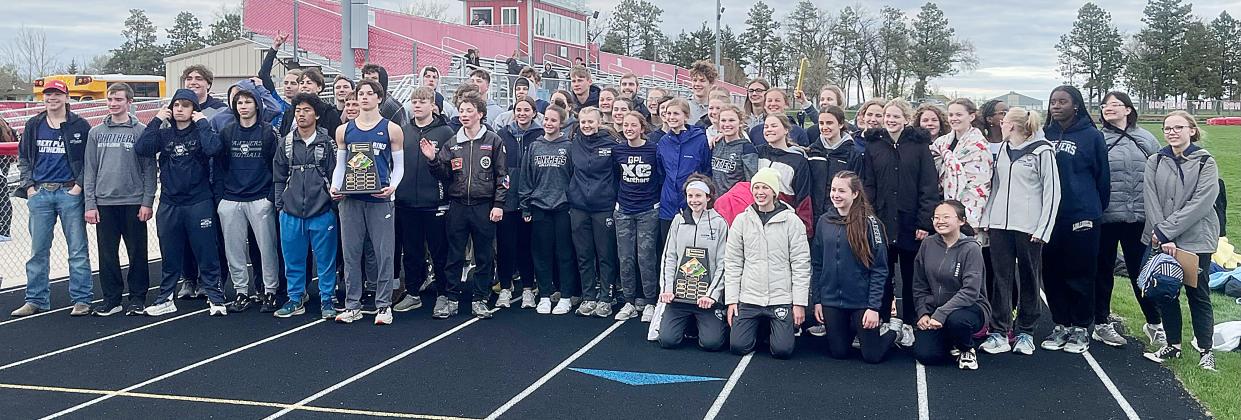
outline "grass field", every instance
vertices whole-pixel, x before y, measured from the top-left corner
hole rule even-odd
[[[1241,353],[1216,354],[1219,372],[1208,372],[1197,368],[1198,357],[1189,344],[1193,337],[1190,328],[1188,307],[1182,301],[1184,322],[1183,334],[1186,352],[1182,358],[1171,363],[1170,367],[1191,393],[1202,401],[1212,415],[1219,419],[1241,420]],[[1241,181],[1241,143],[1241,126],[1203,126],[1204,136],[1202,145],[1214,155],[1220,167],[1220,175],[1228,184],[1228,224],[1227,231],[1230,241],[1236,245],[1241,238]],[[1138,336],[1144,321],[1127,280],[1118,277],[1113,295],[1112,311],[1125,317],[1128,330]],[[1241,320],[1241,306],[1231,298],[1218,293],[1212,293],[1215,323]],[[1143,124],[1162,141],[1162,133],[1158,124]]]

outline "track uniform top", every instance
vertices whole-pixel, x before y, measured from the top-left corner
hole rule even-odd
[[[345,133],[346,166],[356,157],[350,151],[351,145],[370,143],[373,150],[378,173],[379,179],[379,184],[381,188],[388,186],[390,182],[392,155],[388,147],[391,141],[391,137],[388,131],[389,121],[385,118],[380,118],[379,122],[373,127],[368,130],[364,130],[357,126],[356,121],[350,121],[347,125]],[[370,202],[382,202],[389,199],[378,198],[365,194],[354,194],[347,197]]]

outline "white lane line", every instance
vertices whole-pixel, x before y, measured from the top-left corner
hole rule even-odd
[[[300,331],[324,322],[324,319],[319,319],[273,336],[268,337],[218,355],[214,356],[150,379],[119,390],[110,392],[105,395],[44,417],[40,420],[47,420],[66,415],[117,396],[185,372],[218,360]]]
[[[1138,420],[1139,417],[1134,409],[1127,400],[1120,392],[1113,382],[1089,351],[1085,351],[1083,355],[1088,364],[1101,381],[1111,395],[1117,402],[1126,415],[1129,420]]]
[[[544,375],[524,390],[487,416],[484,420],[494,420],[512,408],[578,359],[622,325],[625,320],[615,322],[611,326],[602,332],[589,342]]]
[[[0,295],[15,292],[20,290],[24,290],[29,286],[25,284],[24,285],[14,286],[4,289],[0,289]],[[68,276],[57,279],[49,281],[49,286],[52,284],[64,282],[70,278]],[[159,262],[163,259],[154,259],[148,261],[148,264],[155,262]],[[126,269],[130,266],[127,264],[121,266],[122,269]],[[96,271],[92,271],[92,276],[96,275],[100,272]]]
[[[328,394],[346,386],[433,344],[459,331],[480,320],[482,318],[472,318],[445,332],[414,347],[392,357],[353,376],[335,384],[295,403],[265,418],[265,420],[273,420],[296,410],[302,409],[308,404]]]
[[[717,416],[753,357],[753,352],[743,356],[725,384],[721,391],[704,417],[704,420],[713,420]]]
[[[53,313],[61,312],[72,309],[72,305],[61,308],[47,311],[23,317],[15,318],[1,322],[0,325],[1,326],[20,321],[36,318]],[[91,301],[91,304],[99,303],[103,301],[103,299],[98,299]],[[156,286],[146,289],[149,291],[157,289],[160,286]],[[130,294],[127,292],[122,295],[124,298]]]
[[[929,420],[929,410],[928,391],[925,368],[924,365],[916,361],[916,372],[917,384],[918,402],[919,420]]]
[[[188,313],[175,317],[166,319],[150,324],[145,325],[75,345],[46,353],[26,359],[0,366],[0,371],[70,351],[140,331],[185,318],[191,316],[207,312],[207,307],[200,310]]]

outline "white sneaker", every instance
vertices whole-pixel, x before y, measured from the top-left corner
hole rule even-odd
[[[209,316],[226,316],[228,313],[227,306],[223,304],[218,304],[213,302],[209,302]]]
[[[1143,329],[1152,347],[1159,348],[1165,347],[1167,345],[1166,334],[1162,324],[1144,324]]]
[[[539,298],[539,303],[537,304],[536,313],[541,314],[550,314],[552,310],[552,304],[550,298]]]
[[[614,318],[616,320],[625,320],[640,316],[641,316],[641,311],[635,306],[631,303],[626,303],[617,313]]]
[[[391,325],[393,321],[392,307],[386,307],[379,310],[375,316],[374,323],[376,325]]]
[[[976,370],[979,368],[975,350],[972,348],[964,352],[959,353],[958,358],[958,365],[961,370]]]
[[[555,315],[561,315],[569,313],[572,309],[571,303],[569,299],[560,299],[552,310],[551,313]]]
[[[533,289],[523,289],[522,293],[521,302],[521,308],[532,308],[536,307],[537,297]]]
[[[822,337],[826,335],[827,331],[825,325],[815,325],[807,328],[807,332],[813,336]]]
[[[990,333],[987,338],[980,347],[985,353],[994,354],[1006,353],[1012,351],[1012,347],[1005,335],[1000,333]]]
[[[177,312],[175,304],[171,298],[161,303],[157,303],[151,306],[145,307],[144,313],[148,316],[160,316]]]
[[[592,316],[596,308],[597,304],[595,301],[583,301],[579,306],[576,314],[580,316]]]
[[[359,309],[348,309],[341,312],[335,317],[335,322],[348,324],[363,318],[363,315]]]
[[[645,323],[651,323],[654,317],[656,305],[652,304],[648,304],[642,308],[642,312],[641,321]]]
[[[507,308],[511,307],[512,293],[511,289],[501,289],[498,294],[497,299],[495,305],[496,308]]]

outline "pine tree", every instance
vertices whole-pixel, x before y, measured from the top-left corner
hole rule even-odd
[[[1215,42],[1218,46],[1219,55],[1217,58],[1218,76],[1215,83],[1221,87],[1221,94],[1218,98],[1241,99],[1241,22],[1231,17],[1226,11],[1222,13],[1211,22],[1210,26]]]
[[[833,46],[836,50],[835,59],[832,65],[839,69],[839,80],[846,93],[846,103],[851,95],[851,91],[847,88],[854,82],[859,89],[858,99],[863,100],[865,95],[863,85],[861,81],[865,56],[864,43],[865,37],[863,33],[865,28],[862,13],[852,7],[845,7],[840,13],[836,23],[831,31],[836,42]]]
[[[1115,86],[1124,62],[1124,56],[1121,50],[1122,39],[1117,28],[1112,22],[1110,13],[1094,4],[1088,2],[1079,9],[1077,17],[1070,32],[1061,36],[1056,48],[1060,55],[1061,73],[1071,85],[1077,75],[1085,76],[1085,81],[1082,87],[1086,92],[1086,99],[1101,102],[1105,94]]]
[[[157,29],[141,9],[131,9],[129,17],[125,20],[122,35],[125,40],[119,48],[112,50],[113,54],[108,63],[107,72],[112,73],[141,74],[162,74],[164,70],[161,48],[156,43],[157,39],[156,34]]]
[[[65,71],[66,74],[79,74],[80,70],[76,62],[76,59],[72,59]]]
[[[746,22],[747,28],[742,35],[742,41],[748,51],[750,60],[757,68],[758,77],[769,77],[775,84],[776,75],[780,73],[778,69],[783,53],[783,43],[778,33],[781,24],[773,19],[774,10],[763,1],[759,1],[749,10]]]
[[[1185,33],[1185,42],[1180,50],[1179,68],[1181,72],[1178,93],[1184,94],[1189,99],[1211,98],[1220,96],[1222,88],[1216,83],[1218,74],[1216,63],[1216,59],[1219,55],[1217,45],[1210,31],[1202,21],[1196,19],[1187,25]]]
[[[1136,35],[1140,47],[1135,49],[1137,55],[1130,57],[1129,64],[1139,67],[1134,71],[1126,71],[1130,76],[1145,77],[1137,85],[1145,88],[1138,91],[1140,96],[1147,99],[1162,99],[1179,93],[1180,80],[1183,75],[1179,63],[1179,51],[1185,42],[1185,34],[1192,8],[1190,4],[1183,4],[1181,0],[1150,0],[1145,7],[1143,21],[1147,26]]]
[[[927,79],[955,74],[958,66],[971,67],[977,64],[972,44],[955,38],[955,31],[944,14],[934,2],[928,2],[922,6],[913,23],[910,57],[910,72],[916,79],[914,86],[914,98],[921,98],[926,96]]]
[[[609,32],[605,37],[604,46],[600,48],[609,52],[625,55],[633,55],[635,49],[641,44],[637,36],[637,22],[640,6],[637,0],[622,0],[615,8],[609,20]]]
[[[668,40],[659,29],[662,19],[663,10],[647,0],[639,0],[635,33],[639,42],[637,50],[632,51],[640,58],[653,61],[658,61],[660,48]]]
[[[175,55],[202,48],[205,44],[205,40],[202,35],[202,24],[200,20],[190,12],[183,11],[176,16],[173,26],[165,30],[168,42],[164,49],[167,55]]]
[[[210,25],[210,32],[205,41],[207,45],[218,45],[233,41],[242,38],[244,34],[240,15],[236,13],[226,13]]]

